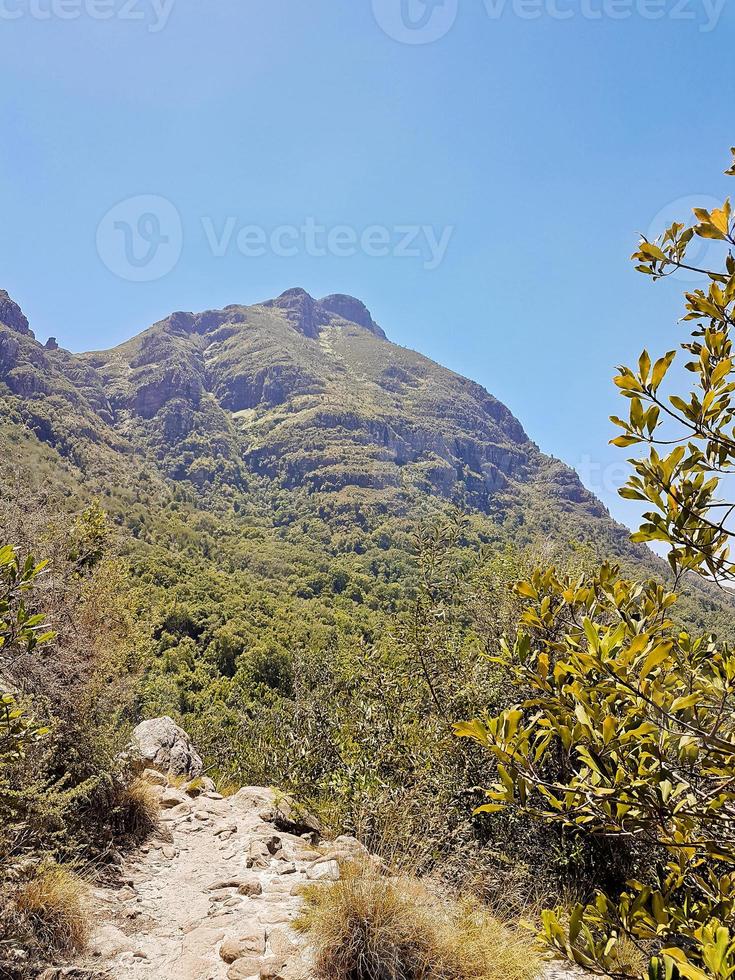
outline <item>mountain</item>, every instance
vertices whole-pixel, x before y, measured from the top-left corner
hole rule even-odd
[[[361,301],[338,293],[316,300],[302,289],[291,289],[275,299],[200,313],[176,312],[114,349],[73,355],[53,339],[39,344],[18,304],[0,291],[0,475],[6,497],[17,497],[27,512],[78,512],[97,497],[116,525],[121,548],[164,612],[189,602],[196,624],[182,629],[195,648],[189,668],[196,674],[201,658],[211,657],[219,629],[275,638],[282,651],[303,642],[304,623],[321,639],[327,626],[357,637],[381,635],[384,617],[405,606],[417,573],[411,542],[422,522],[446,519],[456,504],[469,518],[462,542],[471,551],[528,548],[545,557],[583,555],[586,561],[613,557],[635,572],[665,576],[667,567],[644,548],[636,546],[568,466],[540,452],[511,411],[479,385],[390,340]],[[696,587],[687,614],[698,625],[730,625],[729,600],[704,587]],[[224,657],[229,674],[237,671],[238,648]],[[171,710],[170,691],[155,704],[159,713]]]
[[[134,456],[164,480],[188,483],[203,491],[222,485],[244,491],[255,476],[281,487],[384,508],[405,509],[421,494],[453,501],[489,514],[513,513],[522,523],[539,510],[536,494],[562,523],[601,522],[616,541],[621,536],[602,506],[582,485],[574,471],[540,452],[511,412],[481,386],[389,341],[361,301],[340,294],[315,300],[302,289],[290,289],[276,299],[252,306],[233,306],[197,314],[176,312],[115,349],[74,356],[52,341],[44,347],[37,343],[19,307],[4,293],[0,294],[0,381],[10,399],[9,406],[36,437],[88,471],[95,471],[95,456],[116,469]]]

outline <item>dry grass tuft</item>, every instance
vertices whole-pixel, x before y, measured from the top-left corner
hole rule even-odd
[[[343,867],[343,878],[332,885],[318,883],[305,890],[305,908],[296,926],[307,933],[315,952],[316,975],[324,980],[532,980],[537,976],[540,961],[533,951],[533,943],[528,935],[500,922],[475,902],[442,897],[422,881],[404,875],[392,876],[384,874],[369,864]]]
[[[233,796],[242,788],[240,784],[228,779],[219,780],[215,779],[216,791],[221,795],[226,798]]]
[[[166,774],[169,786],[175,789],[182,789],[186,784],[190,782],[190,777],[185,774],[176,775],[170,772]]]
[[[145,840],[158,829],[160,817],[159,801],[156,788],[142,778],[137,778],[117,791],[115,803],[115,824],[117,832],[122,836],[139,842]]]
[[[28,925],[39,948],[47,952],[71,952],[83,949],[86,945],[89,934],[89,921],[87,907],[87,886],[78,876],[58,865],[50,865],[41,871],[37,876],[21,886],[15,896],[14,904],[17,912]]]

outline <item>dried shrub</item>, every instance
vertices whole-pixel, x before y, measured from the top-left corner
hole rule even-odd
[[[537,974],[540,962],[529,947],[529,937],[499,921],[474,901],[454,899],[433,891],[429,885],[411,876],[385,874],[369,863],[344,867],[341,880],[331,885],[318,883],[306,889],[304,910],[296,927],[307,933],[315,955],[315,972],[323,980],[495,980],[532,980]]]
[[[141,778],[136,778],[131,783],[121,786],[116,790],[113,821],[118,841],[122,838],[139,842],[143,841],[155,833],[159,826],[160,818],[159,800],[154,786]]]
[[[49,865],[18,889],[14,902],[16,913],[27,926],[41,950],[48,953],[59,952],[71,952],[83,949],[87,943],[89,932],[89,921],[87,907],[87,886],[81,878],[60,865]]]

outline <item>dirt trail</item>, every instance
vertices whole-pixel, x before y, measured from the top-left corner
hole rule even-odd
[[[306,980],[311,972],[303,938],[291,927],[300,905],[299,888],[308,880],[335,880],[339,875],[339,861],[366,854],[363,847],[351,837],[315,846],[308,837],[276,828],[284,825],[273,790],[247,787],[226,800],[211,792],[192,798],[179,789],[160,787],[164,829],[160,837],[121,866],[121,886],[94,890],[96,929],[88,956],[68,975],[94,977],[102,975],[121,980],[244,980],[250,976],[270,980]],[[572,980],[574,974],[553,965],[544,969],[541,980]]]

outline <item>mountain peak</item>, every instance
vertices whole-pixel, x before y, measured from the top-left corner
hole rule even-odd
[[[385,339],[385,333],[374,321],[367,307],[359,299],[345,294],[333,294],[317,300],[301,287],[295,287],[287,290],[275,299],[266,301],[262,305],[267,307],[281,309],[296,328],[307,337],[314,338],[318,336],[320,327],[328,324],[335,316],[363,327],[379,337]]]
[[[300,287],[296,287],[287,290],[275,299],[266,301],[261,305],[283,310],[291,323],[304,335],[311,338],[316,338],[319,332],[318,327],[326,322],[321,311],[313,297]]]
[[[0,322],[15,332],[34,338],[33,332],[30,328],[28,321],[20,307],[9,295],[5,290],[0,289]]]
[[[370,312],[364,303],[354,297],[344,294],[331,294],[319,300],[319,305],[326,311],[365,328],[374,334],[384,339],[386,338],[384,331],[375,323]]]

